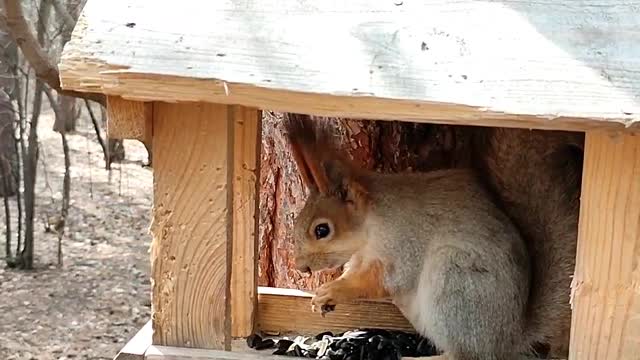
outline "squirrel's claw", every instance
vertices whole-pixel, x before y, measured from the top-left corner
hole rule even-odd
[[[330,304],[324,304],[320,305],[312,304],[312,312],[320,312],[321,316],[325,317],[326,314],[335,310],[336,305]]]
[[[335,300],[333,295],[332,297],[332,291],[330,287],[326,286],[321,286],[318,290],[315,296],[311,299],[312,308],[312,312],[320,312],[323,317],[327,313],[335,310]]]

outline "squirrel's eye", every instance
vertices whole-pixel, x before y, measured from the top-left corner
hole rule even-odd
[[[316,226],[314,230],[316,238],[317,240],[327,237],[330,233],[330,228],[328,224],[326,223],[321,223]]]

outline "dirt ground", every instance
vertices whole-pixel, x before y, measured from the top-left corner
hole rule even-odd
[[[148,232],[152,195],[152,171],[142,166],[147,157],[144,147],[136,141],[125,142],[126,160],[121,164],[114,164],[110,173],[105,170],[101,151],[90,124],[84,121],[79,124],[77,132],[68,136],[72,153],[72,191],[67,233],[63,240],[64,259],[62,269],[56,266],[57,236],[44,231],[44,217],[59,214],[64,170],[60,135],[52,131],[53,115],[48,111],[41,116],[39,130],[41,149],[37,182],[37,192],[35,246],[36,270],[27,272],[4,268],[4,260],[0,265],[0,359],[111,359],[126,342],[149,319],[150,311],[149,255],[148,251],[151,238]],[[0,248],[4,255],[5,241],[4,211],[0,213]]]

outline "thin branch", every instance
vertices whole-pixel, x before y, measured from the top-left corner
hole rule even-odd
[[[69,90],[62,90],[60,82],[59,71],[56,64],[52,63],[48,55],[43,49],[31,31],[24,15],[20,0],[4,0],[5,13],[4,19],[0,13],[0,28],[6,25],[6,31],[11,35],[18,45],[31,66],[33,67],[37,77],[48,84],[52,88],[56,90],[59,94],[88,99],[92,100],[104,105],[107,103],[104,94],[92,93],[85,93]]]
[[[110,171],[110,166],[109,153],[107,145],[102,137],[99,125],[96,117],[92,109],[88,100],[84,99],[85,104],[88,112],[92,121],[94,129],[100,145],[103,151],[105,162],[105,169]]]
[[[89,175],[88,173],[89,179],[89,191],[90,199],[93,199],[93,187],[92,172],[91,151],[90,145],[90,141],[88,136],[85,137],[85,138],[87,153],[87,159],[88,169]]]

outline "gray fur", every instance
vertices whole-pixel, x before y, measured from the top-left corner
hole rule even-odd
[[[378,246],[375,252],[388,258],[384,261],[394,265],[386,275],[386,285],[394,296],[394,301],[417,330],[435,342],[439,348],[455,359],[509,359],[530,348],[522,336],[526,319],[526,302],[529,289],[529,264],[525,245],[514,225],[492,202],[488,194],[469,170],[449,170],[423,174],[373,175],[370,185],[373,206],[367,226],[371,240]]]
[[[532,263],[532,284],[528,307],[527,334],[529,343],[548,343],[554,356],[567,357],[571,321],[570,296],[570,287],[575,265],[582,165],[583,134],[557,131],[532,131],[521,129],[490,128],[478,133],[477,145],[481,160],[484,177],[497,196],[503,207],[520,229],[527,243]]]

